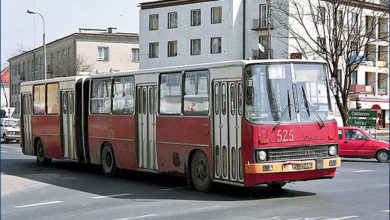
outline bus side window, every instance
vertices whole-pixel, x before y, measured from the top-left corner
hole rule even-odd
[[[238,86],[238,111],[239,115],[241,115],[242,117],[243,109],[243,94],[242,83],[239,83]]]
[[[209,71],[192,71],[190,72],[185,72],[185,83],[184,88],[185,86],[184,101],[184,114],[189,115],[207,115],[209,111]]]
[[[113,82],[113,90],[114,88],[112,101],[113,103],[113,113],[116,114],[133,114],[134,110],[134,77],[114,77]]]
[[[33,100],[34,106],[34,114],[37,115],[41,115],[46,113],[45,101],[46,101],[45,85],[38,85],[34,86],[34,102]]]
[[[235,87],[234,83],[233,82],[230,86],[230,97],[231,111],[231,115],[235,115],[236,111],[236,102]]]
[[[226,85],[227,84],[223,83],[221,88],[222,90],[222,114],[225,115],[226,113],[227,103],[227,99],[226,95],[227,97],[226,90]]]
[[[181,114],[182,106],[182,73],[165,73],[160,75],[160,93],[159,91],[160,97],[159,110],[160,114],[177,114],[175,115]]]
[[[214,100],[215,104],[215,114],[218,115],[220,110],[220,88],[218,84],[216,84],[215,87],[215,96]]]
[[[111,78],[105,78],[101,79],[96,79],[92,80],[91,97],[91,113],[97,113],[97,114],[101,113],[105,114],[106,113],[111,113],[111,89],[112,83]]]

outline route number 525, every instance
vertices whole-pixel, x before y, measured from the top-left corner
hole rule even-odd
[[[294,141],[294,139],[293,130],[278,130],[277,135],[278,139],[276,140],[279,142]]]

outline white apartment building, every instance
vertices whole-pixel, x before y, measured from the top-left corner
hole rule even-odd
[[[276,59],[297,58],[296,40],[274,20],[271,13],[270,25],[271,41],[268,49],[268,9],[266,0],[160,0],[141,3],[139,31],[140,35],[140,69],[193,64],[242,59],[266,59],[269,52],[271,58]],[[389,61],[388,52],[389,45],[388,41],[378,41],[372,43],[371,50],[375,50],[358,69],[353,78],[353,85],[351,89],[350,107],[354,108],[356,97],[359,97],[363,108],[369,109],[376,104],[381,105],[383,116],[380,122],[384,125],[389,123],[389,84],[388,65]],[[378,0],[374,0],[363,14],[362,21],[367,22],[373,19],[372,11],[386,9]],[[388,16],[379,21],[375,36],[388,35]],[[285,16],[286,22],[294,26],[294,24],[289,17]],[[278,2],[288,3],[288,0],[279,0]],[[321,59],[314,56],[309,59]],[[275,4],[276,1],[271,0],[271,4]],[[258,49],[262,47],[263,51]]]
[[[47,70],[47,78],[59,77],[79,74],[77,71],[87,71],[93,73],[97,73],[118,71],[139,70],[139,34],[115,32],[115,28],[99,29],[92,29],[80,28],[78,32],[64,37],[47,44],[46,60]],[[19,117],[20,111],[20,83],[26,81],[39,80],[44,78],[43,46],[42,46],[13,57],[9,59],[10,73],[10,106],[15,108],[14,117]]]

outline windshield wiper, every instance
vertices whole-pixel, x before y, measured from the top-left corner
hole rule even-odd
[[[312,111],[318,120],[317,121],[321,128],[325,127],[325,123],[324,122],[315,110],[310,104],[308,100],[307,99],[306,93],[304,88],[302,85],[302,91],[304,99],[304,103],[307,113],[310,119],[310,110],[312,110]]]
[[[288,109],[289,117],[290,121],[292,116],[291,113],[291,106],[292,106],[290,102],[290,99],[289,90],[287,90],[288,103],[286,107],[284,109],[282,113],[280,118],[277,123],[273,129],[274,130],[276,130],[280,125],[283,121],[283,119]]]

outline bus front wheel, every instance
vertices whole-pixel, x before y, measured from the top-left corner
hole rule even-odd
[[[40,165],[46,165],[50,163],[51,162],[51,158],[46,158],[45,155],[43,142],[40,139],[37,144],[37,164]]]
[[[116,166],[114,152],[110,144],[106,143],[105,143],[102,150],[101,157],[101,165],[103,173],[105,176],[110,177],[114,176],[116,172]]]
[[[191,177],[194,188],[198,191],[203,192],[209,192],[212,187],[212,182],[207,158],[203,152],[201,151],[196,151],[194,155],[193,156],[191,163]]]

